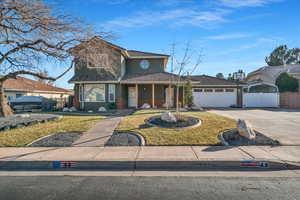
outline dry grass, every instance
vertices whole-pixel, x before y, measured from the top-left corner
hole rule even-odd
[[[234,120],[214,114],[206,112],[182,112],[182,114],[198,118],[202,120],[202,125],[194,128],[178,129],[171,129],[155,127],[149,127],[145,126],[144,120],[152,116],[160,114],[163,111],[157,110],[143,110],[137,112],[130,116],[124,117],[117,129],[120,130],[128,130],[132,131],[137,132],[144,136],[147,145],[219,145],[220,143],[218,138],[218,134],[222,131],[236,127],[236,123]]]
[[[30,143],[39,138],[49,135],[62,132],[82,132],[86,131],[96,124],[99,120],[103,118],[102,116],[64,116],[61,120],[40,124],[35,125],[27,127],[9,130],[0,132],[0,147],[21,147],[25,146]]]

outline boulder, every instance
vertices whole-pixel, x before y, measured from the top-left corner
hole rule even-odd
[[[146,104],[143,104],[141,108],[144,109],[150,109],[151,107],[148,103],[144,103]]]
[[[97,110],[100,112],[107,112],[107,109],[105,107],[101,107]]]
[[[21,118],[29,118],[30,116],[30,114],[19,114],[17,115],[16,116],[16,117]]]
[[[69,112],[71,110],[69,108],[65,107],[64,107],[62,111],[65,112]]]
[[[256,135],[255,131],[253,130],[252,126],[247,120],[243,120],[239,119],[237,123],[237,127],[238,133],[239,135],[247,138],[251,140],[255,139]]]
[[[76,112],[77,110],[74,106],[70,108],[69,111],[72,112]]]
[[[175,116],[176,115],[174,115],[170,112],[165,112],[161,114],[161,120],[168,122],[174,123],[178,121],[177,120]]]
[[[195,105],[194,104],[191,108],[191,110],[196,111],[204,111],[204,109],[202,107]]]

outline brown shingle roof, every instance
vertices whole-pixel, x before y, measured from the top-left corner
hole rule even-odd
[[[21,77],[20,76],[15,79],[9,79],[4,82],[4,89],[14,90],[29,91],[46,91],[50,93],[70,93],[73,91],[65,89],[52,86],[41,82]]]
[[[189,78],[194,82],[199,82],[200,85],[209,86],[221,86],[238,85],[243,84],[242,82],[238,82],[224,79],[219,78],[205,75],[193,75]]]
[[[145,83],[160,82],[169,82],[173,80],[173,81],[177,81],[178,76],[174,74],[166,72],[161,72],[157,73],[139,74],[126,75],[122,78],[121,83],[130,83],[141,82]]]
[[[147,52],[132,50],[127,50],[127,54],[128,52],[129,56],[136,57],[141,57],[154,56],[165,57],[169,57],[169,55],[164,54],[160,54]]]

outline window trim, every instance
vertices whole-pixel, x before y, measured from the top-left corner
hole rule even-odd
[[[84,96],[83,94],[84,99],[83,100],[85,101],[82,101],[88,103],[93,102],[91,103],[95,102],[93,103],[98,102],[105,103],[106,101],[106,84],[85,84],[84,87]],[[103,85],[104,87],[104,98],[103,99],[105,100],[101,101],[86,101],[86,93],[85,95],[86,91],[85,93],[85,87],[88,85]]]
[[[116,101],[116,85],[114,84],[108,84],[108,102],[113,103],[117,102]],[[111,102],[110,96],[111,92],[110,94],[110,90],[112,85],[114,89],[113,92],[114,98]]]

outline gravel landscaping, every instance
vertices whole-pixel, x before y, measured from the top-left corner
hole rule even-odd
[[[182,116],[176,120],[178,121],[176,122],[169,122],[162,120],[160,115],[158,115],[156,116],[150,117],[150,118],[146,120],[146,123],[150,124],[149,125],[161,127],[166,128],[183,128],[192,127],[198,124],[199,124],[200,120],[198,118],[187,116]]]
[[[128,131],[115,131],[113,135],[111,137],[107,142],[105,145],[106,146],[141,146],[142,142],[139,136],[135,133]]]
[[[57,120],[61,118],[61,117],[57,115],[47,114],[17,114],[19,115],[15,115],[7,117],[0,118],[0,131],[8,130],[16,128],[21,128],[27,126],[35,125],[35,124],[48,122]]]
[[[279,145],[279,142],[268,137],[259,132],[255,132],[256,134],[256,138],[253,140],[251,140],[245,137],[239,135],[237,129],[232,129],[222,133],[222,136],[227,144],[223,144],[225,145],[236,146],[242,146],[261,145]]]
[[[44,138],[39,139],[28,145],[28,147],[70,147],[82,134],[83,133],[75,132],[68,132],[66,133],[60,133],[44,137]]]

